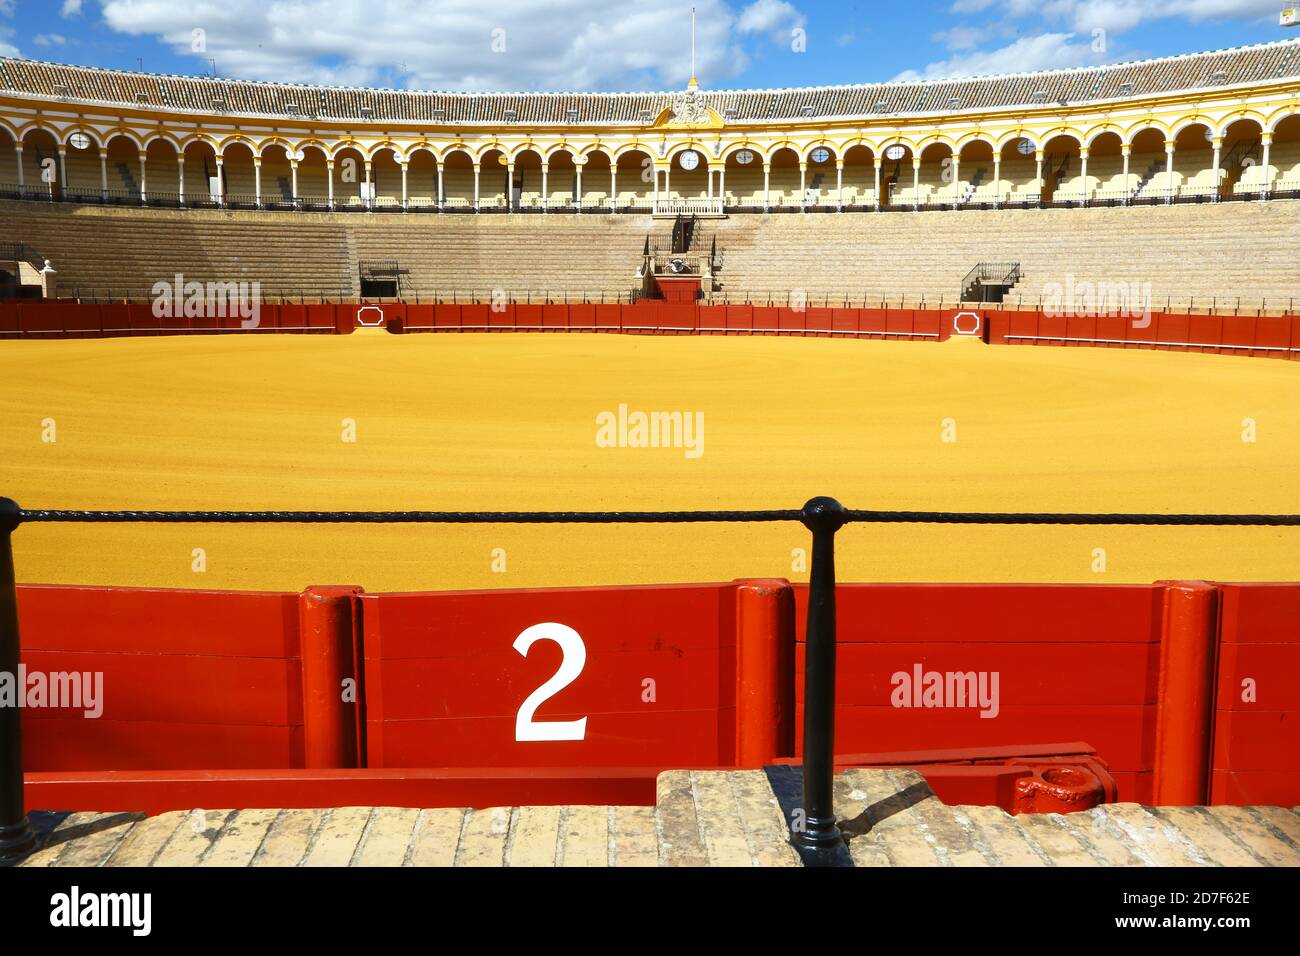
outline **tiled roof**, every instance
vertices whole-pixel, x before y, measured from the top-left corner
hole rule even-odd
[[[246,116],[305,116],[366,121],[412,121],[455,124],[643,124],[656,117],[674,93],[455,93],[311,86],[197,76],[160,75],[108,70],[0,57],[0,90],[74,100],[163,107],[178,111],[223,112]],[[795,89],[700,91],[699,98],[731,122],[773,121],[889,114],[937,114],[1062,102],[1079,103],[1300,77],[1300,39],[1246,47],[1078,69],[974,78]]]

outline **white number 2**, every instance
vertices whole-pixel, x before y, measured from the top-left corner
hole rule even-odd
[[[526,658],[532,645],[539,640],[549,640],[559,644],[563,655],[561,665],[554,675],[531,694],[523,703],[517,714],[515,736],[516,741],[584,741],[587,718],[570,721],[534,722],[534,714],[544,702],[577,679],[585,666],[586,650],[581,637],[574,629],[559,623],[542,623],[526,628],[516,639],[512,647]]]

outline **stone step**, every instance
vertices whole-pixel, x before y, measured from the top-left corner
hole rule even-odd
[[[658,776],[655,807],[550,806],[475,809],[349,808],[296,810],[177,811],[152,817],[131,813],[34,814],[34,822],[47,834],[43,847],[22,866],[568,866],[800,866],[800,856],[787,841],[787,820],[799,798],[799,768],[782,767],[761,771],[669,771]],[[995,807],[947,807],[937,799],[922,776],[911,770],[855,770],[840,773],[835,780],[836,807],[849,848],[840,861],[856,866],[1300,866],[1300,811],[1267,807],[1148,808],[1133,804],[1108,805],[1079,813],[1012,816]]]

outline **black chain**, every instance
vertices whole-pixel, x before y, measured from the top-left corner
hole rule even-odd
[[[739,511],[619,512],[458,512],[412,511],[373,512],[361,511],[158,511],[22,509],[18,514],[19,522],[150,523],[307,523],[552,524],[556,523],[605,524],[783,522],[804,520],[804,511],[796,509]],[[1016,525],[1136,525],[1159,526],[1300,526],[1300,515],[1216,514],[1160,514],[1014,513],[845,510],[845,522]]]

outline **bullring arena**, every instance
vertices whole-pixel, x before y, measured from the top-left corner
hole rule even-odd
[[[1300,470],[1300,326],[1294,240],[1300,233],[1300,41],[1084,69],[964,80],[807,89],[618,94],[433,94],[162,76],[0,58],[0,495],[10,498],[17,609],[11,651],[29,666],[102,671],[105,713],[91,722],[67,708],[22,713],[22,767],[0,823],[15,857],[32,851],[22,807],[82,811],[50,822],[28,864],[382,863],[798,864],[828,846],[797,837],[812,772],[831,778],[852,864],[1296,865],[1300,794],[1300,583],[1294,477]],[[960,522],[860,515],[834,535],[839,671],[817,661],[815,509],[798,509],[819,494],[875,512],[1157,516],[1149,522]],[[626,523],[164,519],[140,513],[410,512],[800,512],[778,518]],[[940,711],[890,685],[923,672],[1001,675],[1001,701]],[[834,741],[803,736],[827,692],[836,717]],[[571,630],[586,662],[546,694],[532,693],[574,657]],[[895,821],[863,830],[859,822],[889,800],[907,803]],[[1276,518],[1165,526],[1163,515]]]

